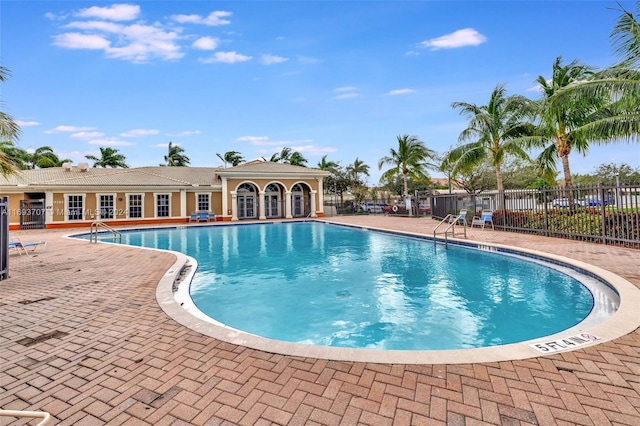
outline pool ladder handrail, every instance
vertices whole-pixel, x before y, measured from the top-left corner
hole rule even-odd
[[[122,243],[122,236],[121,232],[110,226],[100,221],[95,221],[91,223],[90,232],[90,242],[97,243],[98,241],[98,236],[100,232],[99,229],[102,228],[107,231],[112,233],[115,243]]]
[[[51,414],[47,412],[39,411],[31,411],[9,410],[4,410],[0,409],[0,416],[15,417],[21,418],[22,417],[38,418],[42,418],[42,421],[35,426],[45,426],[52,418]]]
[[[437,241],[436,237],[438,229],[444,224],[449,224],[443,231],[439,232],[444,235],[445,248],[447,247],[448,241],[448,236],[450,232],[452,237],[456,237],[455,227],[458,223],[460,219],[460,215],[452,214],[448,214],[434,229],[433,233],[434,235],[434,245]],[[466,220],[463,220],[463,233],[457,235],[463,235],[465,239],[467,238],[466,231]]]

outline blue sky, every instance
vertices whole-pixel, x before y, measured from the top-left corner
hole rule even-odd
[[[248,160],[270,156],[285,146],[301,152],[314,167],[323,155],[346,166],[358,158],[370,166],[370,185],[379,181],[378,160],[397,144],[396,137],[402,134],[416,135],[430,148],[442,153],[456,144],[466,122],[450,104],[456,101],[485,105],[497,84],[506,84],[508,93],[538,98],[534,80],[540,75],[548,77],[555,57],[562,56],[565,62],[575,59],[592,66],[605,67],[615,62],[610,34],[619,14],[614,1],[239,1],[143,1],[131,2],[19,1],[3,0],[0,11],[1,62],[13,75],[2,86],[2,108],[22,124],[21,148],[32,149],[47,145],[76,164],[108,145],[121,151],[131,167],[162,164],[169,140],[183,147],[193,166],[221,166],[216,153],[237,150]],[[587,157],[571,156],[573,173],[591,173],[599,164],[613,162],[640,167],[640,143],[593,146]],[[621,1],[626,10],[635,10],[635,2]]]

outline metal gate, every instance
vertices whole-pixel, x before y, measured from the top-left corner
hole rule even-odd
[[[45,229],[45,199],[29,199],[20,201],[20,229],[24,230],[33,229]]]

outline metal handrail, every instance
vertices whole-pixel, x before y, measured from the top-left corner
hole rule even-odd
[[[114,242],[121,243],[122,239],[122,235],[119,231],[112,227],[100,221],[95,221],[91,223],[90,232],[90,242],[96,243],[98,242],[99,228],[101,227],[105,230],[112,233],[114,238]]]
[[[448,223],[448,226],[440,233],[444,235],[445,247],[447,247],[448,241],[448,235],[451,230],[451,236],[456,237],[455,228],[456,224],[460,221],[460,215],[448,214],[434,229],[434,245],[436,242],[436,238],[437,232],[441,225]],[[466,222],[467,221],[463,220],[463,233],[465,239],[466,237]]]
[[[44,426],[50,421],[52,417],[50,413],[46,412],[34,411],[29,411],[7,410],[0,410],[0,416],[15,417],[25,417],[38,418],[42,418],[43,420],[35,426]]]

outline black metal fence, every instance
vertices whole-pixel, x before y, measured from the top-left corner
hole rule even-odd
[[[444,218],[447,214],[456,213],[462,208],[477,214],[486,209],[494,210],[493,220],[496,229],[597,242],[635,248],[640,248],[640,185],[609,186],[602,185],[589,187],[558,188],[535,190],[506,190],[502,193],[494,192],[475,194],[452,194],[432,196],[431,204],[433,218]]]
[[[8,197],[1,197],[0,200],[0,281],[9,278],[9,251],[8,247],[9,237],[9,224],[8,209],[9,201]]]
[[[45,207],[45,199],[29,199],[20,201],[20,230],[33,229],[45,229],[45,216],[46,212]]]

